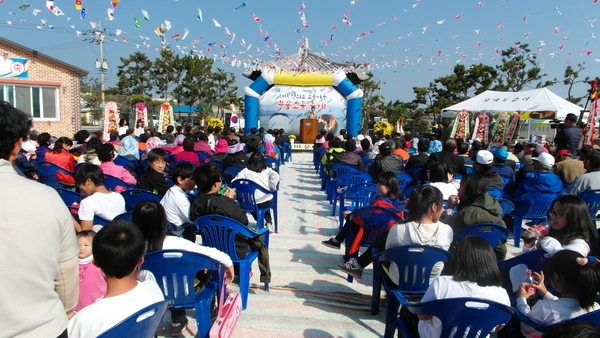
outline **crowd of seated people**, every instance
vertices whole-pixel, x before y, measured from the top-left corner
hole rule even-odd
[[[541,270],[533,272],[535,289],[543,299],[533,306],[524,301],[535,293],[522,288],[516,293],[518,310],[538,324],[550,325],[600,308],[593,300],[600,290],[598,269],[584,257],[597,255],[599,248],[597,227],[585,201],[579,196],[583,193],[600,189],[600,147],[586,145],[574,152],[570,149],[559,149],[551,144],[511,143],[490,146],[487,142],[447,139],[442,142],[435,137],[387,136],[379,135],[373,143],[361,137],[360,148],[355,151],[365,161],[369,153],[375,154],[371,163],[365,168],[375,179],[387,173],[420,170],[420,176],[410,184],[423,184],[416,189],[412,189],[405,208],[408,218],[404,222],[389,228],[358,257],[339,264],[341,270],[352,276],[361,278],[365,267],[373,261],[373,249],[380,251],[400,245],[416,243],[450,249],[454,255],[443,281],[432,276],[432,283],[423,301],[468,296],[492,299],[510,305],[505,289],[501,288],[500,277],[497,269],[462,270],[474,263],[496,266],[496,261],[505,259],[507,255],[506,242],[488,243],[476,237],[469,236],[452,245],[452,233],[476,224],[489,223],[511,228],[515,227],[510,213],[506,214],[499,202],[499,198],[519,201],[515,207],[516,212],[525,212],[529,206],[526,200],[518,200],[525,195],[531,196],[547,194],[555,197],[548,207],[548,232],[545,236],[535,232],[533,227],[527,227],[523,235],[523,254],[537,249],[545,251],[549,259],[545,276]],[[344,163],[341,158],[352,135],[344,135],[345,142],[340,143],[334,134],[322,133],[315,139],[315,149],[328,148],[320,162],[328,169],[339,163]],[[327,247],[338,249],[342,246],[346,236],[346,227],[351,227],[353,234],[362,233],[361,225],[354,222],[347,222],[336,236],[322,242]],[[440,332],[439,322],[429,316],[420,316],[419,333]],[[523,324],[521,330],[524,335],[540,337],[541,333]],[[555,296],[543,287],[545,277],[560,295]],[[393,282],[398,279],[398,270],[384,269]],[[352,253],[358,250],[359,244],[347,243]],[[585,282],[589,288],[577,289],[576,284]],[[410,155],[403,163],[402,159],[407,148]],[[467,287],[465,283],[470,283],[479,287]],[[493,194],[492,187],[501,195]]]
[[[489,250],[481,248],[477,240],[467,237],[466,244],[451,247],[454,232],[475,224],[488,222],[511,227],[502,217],[503,211],[497,199],[488,194],[488,187],[495,187],[503,192],[503,197],[515,200],[527,193],[547,193],[557,195],[549,208],[549,230],[547,236],[536,238],[530,229],[524,232],[534,239],[524,242],[524,252],[542,248],[560,263],[549,261],[548,268],[554,274],[549,276],[536,272],[536,289],[547,303],[529,307],[519,299],[519,308],[531,318],[545,324],[556,323],[538,317],[557,310],[561,321],[571,316],[551,307],[563,300],[570,300],[577,314],[600,308],[594,303],[575,301],[585,292],[573,286],[585,282],[597,293],[600,286],[594,282],[594,268],[587,262],[580,264],[586,256],[599,254],[598,236],[585,202],[577,196],[587,191],[599,190],[600,151],[587,148],[582,158],[576,158],[572,150],[529,144],[505,144],[491,147],[484,142],[404,136],[393,139],[379,134],[374,143],[364,135],[360,140],[347,133],[340,135],[327,132],[316,137],[315,144],[327,150],[320,160],[327,170],[340,162],[370,174],[380,187],[378,203],[399,213],[407,210],[405,221],[389,227],[366,253],[339,265],[339,269],[361,279],[363,269],[373,261],[372,249],[385,250],[402,244],[422,244],[455,250],[456,257],[449,264],[450,276],[435,282],[442,268],[436,270],[426,299],[479,295],[486,290],[496,290],[497,282],[489,282],[489,276],[496,276],[496,271],[481,271],[482,277],[465,270],[461,263],[479,255],[490,264]],[[273,169],[265,166],[265,157],[280,158],[286,135],[283,130],[255,130],[250,138],[260,140],[245,148],[244,135],[237,135],[229,130],[207,128],[206,133],[187,128],[176,131],[173,127],[163,136],[128,128],[114,140],[103,142],[102,135],[79,133],[73,139],[62,137],[54,140],[48,133],[37,134],[36,147],[18,155],[33,160],[53,163],[72,173],[59,175],[59,181],[63,186],[79,190],[88,196],[79,203],[78,221],[72,220],[76,231],[90,231],[95,215],[110,221],[125,210],[121,195],[107,190],[103,181],[106,173],[138,188],[154,192],[162,197],[161,204],[150,204],[161,218],[151,217],[157,225],[154,230],[165,234],[168,223],[183,229],[200,216],[215,213],[228,216],[248,226],[247,214],[235,204],[231,189],[221,195],[221,170],[213,163],[201,163],[197,155],[200,151],[214,159],[221,159],[225,167],[235,165],[248,166],[236,177],[250,179],[269,189],[274,189],[280,179]],[[92,237],[99,260],[113,258],[117,248],[103,247],[111,235],[133,238],[138,247],[140,234],[117,221],[105,226],[112,231],[102,236],[81,235],[82,246],[89,245]],[[271,282],[268,250],[261,237],[253,238],[235,238],[239,257],[247,254],[248,248],[259,250],[260,282]],[[105,261],[97,266],[107,278],[107,294],[124,281],[134,288],[142,282],[131,282],[138,262],[122,262],[124,274],[112,272]],[[416,184],[423,184],[404,197],[394,178],[408,168],[422,168]],[[89,334],[83,323],[97,310],[92,309],[74,315],[70,328],[75,336]],[[145,223],[137,226],[142,230],[142,244],[152,242],[155,251],[173,240],[162,235],[153,238],[144,232]],[[147,169],[133,173],[113,161],[120,155],[138,166],[147,159]],[[469,293],[446,294],[442,291],[473,283],[482,288]],[[180,312],[173,315],[173,332],[180,331],[187,323]],[[339,249],[344,239],[344,231],[322,244]],[[498,260],[506,257],[506,242],[492,248]],[[544,278],[549,278],[561,299],[542,287]],[[190,204],[185,193],[193,190],[196,185],[200,192]],[[420,327],[430,325],[424,332],[439,328],[425,316]],[[397,282],[400,272],[393,265],[389,270],[391,280]],[[529,298],[529,291],[518,290],[517,299]],[[270,228],[272,220],[268,212],[265,217],[266,226]],[[409,198],[403,211],[398,201]],[[499,291],[497,299],[505,303],[504,295]],[[231,266],[228,259],[222,258],[223,264]],[[260,201],[265,206],[272,201],[265,199]],[[181,162],[178,167],[170,168],[175,162]],[[367,168],[365,160],[374,160]],[[567,277],[583,276],[575,281]],[[475,171],[468,175],[467,168]],[[352,223],[353,230],[360,226]]]

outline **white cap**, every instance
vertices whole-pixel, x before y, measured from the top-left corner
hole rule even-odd
[[[494,159],[494,158],[493,154],[489,151],[485,150],[480,150],[477,152],[476,161],[477,163],[483,165],[488,165],[492,163]]]
[[[547,167],[552,167],[555,163],[555,159],[551,154],[547,153],[543,153],[534,158],[533,156],[532,160],[540,162],[541,164]]]

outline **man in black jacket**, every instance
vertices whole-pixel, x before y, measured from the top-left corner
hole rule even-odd
[[[443,143],[443,147],[441,152],[431,154],[420,175],[421,181],[427,180],[427,171],[437,162],[442,162],[449,166],[452,170],[454,174],[466,175],[466,170],[464,166],[464,160],[454,153],[455,148],[456,149],[457,145],[455,139],[449,139]]]
[[[380,173],[388,171],[397,172],[403,172],[403,160],[398,156],[392,154],[392,146],[390,141],[386,141],[379,145],[379,155],[375,159],[373,163],[369,168],[369,172],[372,178],[376,180]]]
[[[577,115],[570,113],[565,117],[564,121],[565,127],[558,131],[554,140],[557,148],[555,149],[558,151],[565,149],[571,153],[573,158],[576,156],[582,136],[582,132],[580,128],[576,126],[577,120]]]

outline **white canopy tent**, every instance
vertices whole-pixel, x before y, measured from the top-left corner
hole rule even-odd
[[[556,112],[556,118],[562,121],[568,113],[573,113],[579,117],[580,113],[583,108],[564,99],[545,88],[531,90],[518,92],[507,92],[493,91],[489,90],[472,98],[449,107],[442,110],[442,117],[454,117],[456,112],[464,110],[476,113],[483,111],[490,112]],[[531,114],[530,119],[540,120],[549,118],[542,115]],[[587,119],[587,112],[583,119],[585,123]]]

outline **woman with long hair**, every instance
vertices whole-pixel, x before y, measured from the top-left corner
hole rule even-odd
[[[48,151],[45,155],[45,161],[52,163],[62,168],[71,172],[75,172],[75,161],[72,154],[69,151],[73,145],[72,140],[67,137],[61,137],[57,139],[52,150]],[[57,174],[57,179],[61,184],[71,186],[75,185],[75,180],[73,176],[59,171]]]
[[[572,250],[578,252],[584,256],[590,255],[595,256],[600,253],[598,246],[598,237],[595,224],[592,220],[586,203],[579,197],[571,195],[564,195],[557,198],[552,202],[549,214],[549,230],[545,237],[524,242],[524,251],[529,251],[535,248],[536,240],[538,241],[538,245],[548,253],[553,254],[561,250]],[[526,237],[533,237],[534,233],[532,228],[523,231]]]
[[[483,298],[510,306],[510,300],[506,290],[502,286],[502,280],[495,254],[490,246],[483,238],[475,236],[466,236],[458,242],[456,247],[446,266],[446,275],[437,277],[430,285],[420,302],[444,299],[466,297]],[[439,337],[441,333],[441,323],[439,319],[430,315],[419,315],[418,331],[421,337]]]
[[[372,249],[375,248],[379,251],[405,244],[419,244],[440,247],[448,251],[453,238],[453,233],[451,228],[447,224],[440,222],[440,215],[444,212],[442,194],[439,189],[431,186],[422,186],[415,189],[411,194],[406,207],[409,212],[409,216],[406,222],[393,225],[388,231],[384,231],[380,237],[372,243],[370,247],[361,255],[357,259],[352,258],[345,263],[339,263],[338,268],[357,278],[362,278],[362,269],[373,261]],[[394,272],[395,265],[390,266],[390,277],[393,283],[398,283],[398,273],[396,268]],[[436,277],[441,271],[441,267],[438,271],[432,272],[432,277]]]
[[[267,167],[263,153],[256,152],[251,155],[246,168],[240,171],[236,177],[231,182],[241,179],[247,179],[257,184],[263,188],[269,190],[275,190],[279,181],[279,174],[271,168]],[[266,194],[260,191],[256,190],[254,195],[258,208],[264,208],[271,206],[273,197],[271,194]],[[265,225],[269,230],[269,232],[273,233],[272,219],[270,211],[265,213]],[[253,217],[257,220],[257,216],[256,212],[252,212]]]
[[[439,189],[442,193],[444,200],[448,200],[450,196],[459,194],[456,188],[452,183],[450,183],[453,179],[453,172],[449,166],[442,162],[436,162],[428,171],[427,173],[429,181],[429,185],[433,186]]]
[[[205,255],[217,261],[225,266],[225,283],[231,282],[234,277],[234,270],[231,258],[226,254],[214,248],[202,246],[185,239],[170,234],[170,224],[167,220],[164,208],[160,203],[154,201],[146,200],[140,202],[134,207],[132,215],[132,221],[141,231],[146,242],[146,253],[162,250],[168,250],[172,249],[198,253]],[[187,320],[185,310],[172,310],[171,316],[172,322],[172,326],[171,330],[180,334],[187,324]]]

